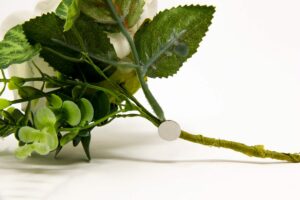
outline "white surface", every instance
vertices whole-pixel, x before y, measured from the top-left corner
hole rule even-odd
[[[209,0],[185,1],[161,0],[159,9],[189,2],[213,4],[218,8],[212,25],[197,54],[187,62],[177,75],[170,79],[150,80],[150,86],[164,109],[167,118],[177,120],[186,131],[205,133],[208,136],[230,139],[253,144],[265,144],[267,148],[285,151],[300,152],[300,43],[299,10],[300,2],[296,0],[266,0],[262,1],[254,0]],[[299,200],[300,165],[249,158],[231,151],[205,147],[180,140],[170,143],[159,139],[156,128],[140,119],[118,120],[107,127],[95,130],[93,134],[92,151],[93,160],[90,164],[81,160],[84,156],[81,146],[74,150],[70,147],[62,152],[59,161],[48,158],[32,158],[24,162],[15,160],[11,151],[13,138],[0,142],[1,149],[7,149],[0,152],[0,199],[83,199],[152,199],[190,199],[217,200],[221,199],[240,200],[266,199],[279,200],[285,199]],[[0,2],[0,19],[17,9],[16,4],[24,9],[30,8],[30,1],[16,0],[4,1]],[[136,96],[143,99],[143,95],[140,93]]]

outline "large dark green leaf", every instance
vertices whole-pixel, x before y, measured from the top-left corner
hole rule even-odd
[[[21,63],[30,59],[34,56],[38,54],[40,50],[40,46],[38,45],[31,46],[28,42],[24,33],[21,25],[18,25],[8,31],[4,37],[3,41],[0,42],[0,68],[5,68],[11,65],[12,64],[16,64]]]
[[[77,78],[82,78],[82,73],[90,82],[101,80],[100,76],[96,73],[92,67],[85,63],[67,60],[57,54],[62,54],[74,58],[80,58],[81,54],[80,54],[83,50],[88,52],[93,57],[97,57],[97,56],[108,59],[117,59],[117,57],[113,47],[107,35],[99,25],[86,17],[82,16],[78,18],[74,25],[77,28],[66,32],[64,32],[64,21],[58,17],[53,13],[51,13],[31,20],[23,25],[24,31],[31,44],[41,44],[42,46],[41,56],[54,68],[64,74]],[[108,65],[98,62],[96,58],[95,63],[104,68]],[[78,37],[82,39],[83,44],[80,43]]]
[[[139,30],[135,36],[135,43],[141,59],[145,66],[143,70],[149,76],[154,78],[157,77],[167,77],[176,73],[185,61],[189,58],[196,52],[199,45],[206,33],[211,23],[215,9],[211,6],[207,6],[191,5],[193,6],[188,6],[173,8],[159,13],[153,20],[154,21],[144,23],[140,30]]]

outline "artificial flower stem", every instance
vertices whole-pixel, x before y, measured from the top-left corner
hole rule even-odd
[[[202,135],[194,135],[184,131],[182,131],[180,137],[181,138],[188,141],[208,146],[216,147],[221,148],[225,148],[233,150],[244,154],[251,157],[265,158],[269,158],[273,159],[280,160],[297,163],[300,162],[300,154],[296,153],[286,153],[268,150],[264,149],[264,145],[259,145],[249,146],[242,143],[225,140],[206,137]]]
[[[105,0],[108,5],[112,14],[112,15],[116,21],[120,29],[120,30],[127,40],[129,44],[132,51],[136,66],[141,64],[139,56],[134,42],[131,36],[126,28],[123,23],[122,20],[117,12],[112,0]],[[165,121],[165,117],[163,111],[161,107],[149,89],[149,88],[146,82],[145,82],[142,70],[138,68],[136,68],[137,75],[143,91],[147,99],[153,110],[158,117],[161,121]]]

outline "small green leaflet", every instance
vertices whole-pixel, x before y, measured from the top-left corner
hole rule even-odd
[[[143,72],[148,76],[153,78],[160,77],[166,77],[174,75],[180,68],[186,60],[192,56],[196,52],[199,45],[208,30],[215,11],[214,7],[210,6],[204,6],[193,5],[189,6],[186,6],[174,8],[161,12],[151,21],[145,22],[136,34],[134,39],[141,59],[144,65]]]
[[[79,17],[80,13],[80,0],[63,0],[59,5],[57,9],[56,10],[56,15],[60,17],[62,19],[66,20],[66,21],[64,25],[64,31],[66,31],[70,30],[78,17]]]
[[[130,27],[134,26],[138,21],[140,17],[143,12],[143,8],[145,4],[145,1],[143,0],[116,0],[115,3],[117,5],[121,8],[122,14],[125,18],[127,26]]]
[[[26,61],[38,54],[41,49],[40,45],[36,44],[38,45],[31,46],[28,42],[24,33],[21,25],[17,25],[8,31],[4,37],[3,41],[0,42],[0,68],[6,68],[13,64],[18,64]]]
[[[106,0],[82,0],[80,6],[81,11],[86,15],[92,18],[98,22],[100,23],[107,24],[116,24],[116,22],[112,16],[110,11],[105,1]],[[125,24],[127,24],[129,28],[130,27],[134,26],[137,22],[142,14],[144,5],[145,5],[145,1],[143,0],[115,0],[114,3],[117,9],[120,13],[119,13],[125,20]]]

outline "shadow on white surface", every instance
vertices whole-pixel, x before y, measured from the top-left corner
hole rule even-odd
[[[226,163],[237,164],[260,164],[264,165],[281,164],[290,164],[290,163],[278,161],[272,161],[266,160],[258,161],[230,159],[162,159],[159,155],[146,153],[146,154],[143,158],[143,153],[151,148],[159,148],[170,145],[169,149],[163,149],[162,154],[166,151],[172,151],[173,147],[169,143],[161,142],[159,138],[154,134],[124,133],[118,133],[111,130],[111,133],[97,137],[94,137],[91,146],[91,151],[92,161],[88,162],[80,145],[75,148],[73,146],[69,145],[64,148],[57,158],[55,158],[53,153],[47,156],[40,156],[35,154],[26,160],[22,161],[16,159],[12,151],[6,150],[0,152],[0,160],[1,158],[0,169],[2,170],[6,169],[26,172],[31,173],[63,173],[64,170],[73,169],[77,166],[82,165],[88,165],[101,164],[101,160],[117,160],[122,161],[164,164],[189,163],[209,163],[222,164]]]
[[[65,194],[73,199],[80,199],[74,194],[75,188],[90,192],[88,199],[98,199],[98,194],[102,192],[109,195],[113,194],[105,186],[111,184],[111,190],[116,186],[125,193],[135,192],[134,187],[139,187],[140,183],[146,181],[151,180],[148,184],[156,190],[159,190],[159,186],[153,186],[158,182],[164,182],[174,176],[180,176],[187,183],[193,180],[198,181],[200,177],[204,175],[203,170],[208,176],[216,176],[215,171],[231,170],[229,172],[234,173],[235,169],[253,169],[276,168],[281,168],[282,164],[285,166],[292,167],[284,162],[248,160],[231,159],[218,159],[214,156],[210,157],[210,151],[195,151],[195,149],[201,149],[201,145],[193,145],[180,140],[173,142],[166,142],[161,140],[156,134],[155,129],[137,127],[117,123],[113,125],[115,129],[110,126],[98,129],[94,131],[91,146],[92,161],[87,163],[82,147],[79,145],[76,149],[71,145],[67,145],[56,160],[52,154],[44,157],[35,155],[24,161],[17,160],[14,156],[12,151],[8,149],[0,152],[0,173],[1,177],[0,186],[0,200],[23,199],[56,199],[54,200],[65,199]],[[123,186],[122,182],[132,182],[132,185]],[[224,154],[220,153],[217,157],[224,158]],[[178,187],[182,187],[183,184],[176,183]],[[197,177],[191,178],[192,173]],[[116,195],[113,199],[120,199]],[[157,198],[154,194],[153,198]]]

